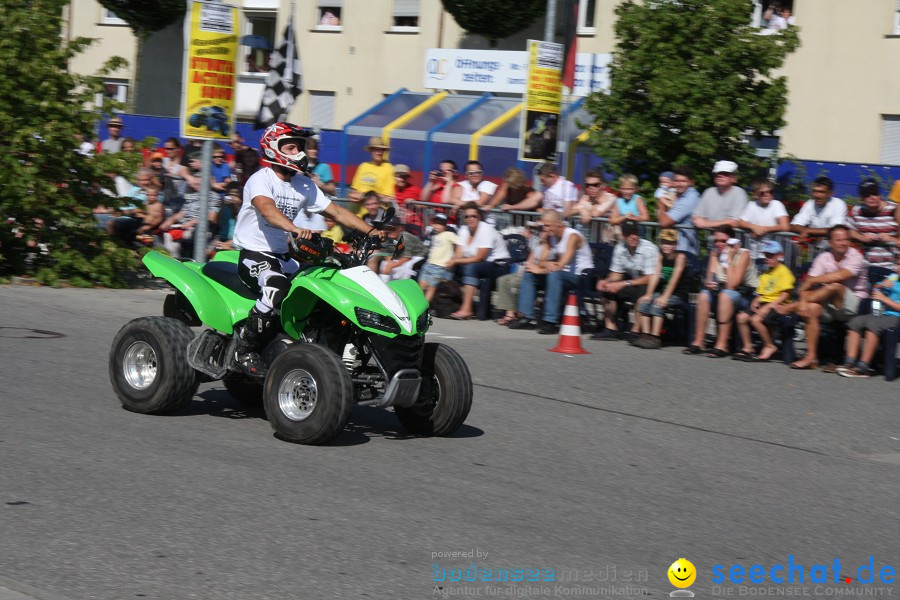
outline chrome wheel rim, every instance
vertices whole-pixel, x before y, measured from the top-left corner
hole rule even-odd
[[[159,365],[156,353],[151,345],[143,341],[136,341],[129,346],[124,355],[123,364],[124,377],[130,386],[138,390],[144,390],[151,386],[157,377]]]
[[[308,371],[301,369],[294,369],[286,374],[281,380],[278,390],[278,405],[285,417],[293,421],[302,421],[308,418],[315,409],[318,393],[316,381]]]

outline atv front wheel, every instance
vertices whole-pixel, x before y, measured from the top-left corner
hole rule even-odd
[[[463,424],[471,408],[473,393],[472,379],[467,366],[459,354],[449,346],[437,343],[429,343],[424,345],[424,353],[422,367],[422,382],[417,403],[410,407],[395,407],[395,412],[402,425],[414,434],[442,436],[451,434]]]
[[[279,438],[296,443],[312,445],[325,444],[338,435],[344,428],[349,420],[353,397],[353,387],[350,375],[338,356],[325,347],[314,344],[293,344],[278,355],[269,368],[265,382],[263,397],[265,412],[272,427]]]
[[[113,342],[109,357],[109,372],[112,385],[124,408],[130,411],[145,414],[163,414],[177,411],[190,402],[199,384],[199,373],[189,366],[187,360],[187,346],[194,337],[189,327],[177,320],[163,317],[144,317],[130,321],[118,333]]]

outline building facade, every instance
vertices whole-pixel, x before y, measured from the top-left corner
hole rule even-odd
[[[800,30],[801,47],[789,57],[783,71],[789,78],[789,94],[785,128],[780,133],[780,151],[806,160],[900,165],[900,79],[896,76],[900,62],[900,0],[868,0],[849,3],[832,0],[792,0],[793,15]],[[399,88],[424,92],[425,57],[429,48],[490,49],[487,40],[464,32],[438,0],[296,0],[293,18],[303,72],[303,91],[290,116],[296,122],[326,130],[338,128]],[[73,0],[68,9],[66,35],[96,37],[99,41],[72,63],[71,68],[80,73],[93,73],[109,55],[117,54],[133,61],[136,43],[128,27],[94,0]],[[614,51],[614,10],[620,0],[581,0],[578,31],[578,52],[605,54]],[[286,0],[232,0],[243,11],[243,35],[259,35],[277,44],[289,17],[291,3]],[[265,49],[243,47],[244,57],[237,95],[239,118],[250,120],[259,104],[265,74],[256,70],[266,59]],[[543,39],[545,22],[542,18],[527,30],[498,43],[496,50],[524,50],[526,39]],[[131,69],[110,76],[106,93],[123,99],[128,86],[133,85]],[[181,81],[181,63],[169,58],[162,73],[174,83]],[[757,0],[748,20],[759,22],[769,0]],[[146,55],[142,66],[154,58]]]

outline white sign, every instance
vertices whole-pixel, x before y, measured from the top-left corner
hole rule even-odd
[[[528,53],[524,51],[502,51],[446,49],[427,49],[424,67],[424,87],[437,89],[511,93],[520,94],[525,93],[528,70]],[[593,91],[609,91],[609,64],[612,59],[612,54],[577,53],[576,59],[575,88],[571,94],[579,97],[586,96]]]

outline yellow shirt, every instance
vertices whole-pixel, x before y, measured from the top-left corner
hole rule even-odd
[[[335,243],[343,243],[343,229],[339,224],[335,224],[333,227],[323,232],[320,236],[330,239]]]
[[[778,263],[773,269],[759,273],[758,280],[757,294],[761,303],[769,303],[775,301],[782,292],[788,292],[794,289],[796,279],[791,270],[782,263]]]
[[[393,197],[395,193],[394,184],[394,176],[393,165],[387,162],[377,165],[370,162],[363,162],[359,166],[355,174],[351,185],[353,189],[363,193],[374,190],[378,193],[389,197]]]
[[[431,245],[427,259],[427,262],[442,267],[446,267],[448,262],[452,259],[455,251],[455,247],[458,242],[458,238],[455,232],[445,230],[444,232],[437,234],[432,237]]]

